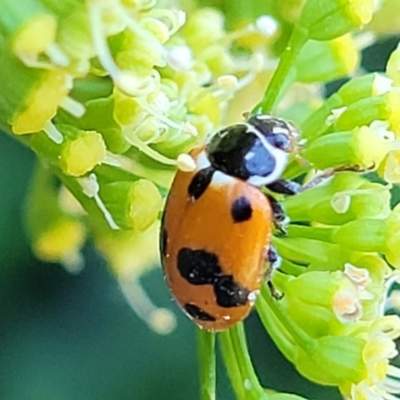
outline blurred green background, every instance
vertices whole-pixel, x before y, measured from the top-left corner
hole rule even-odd
[[[22,222],[24,200],[35,161],[33,154],[5,135],[0,135],[0,380],[0,400],[185,400],[198,399],[198,389],[195,326],[179,312],[167,291],[160,268],[143,277],[143,285],[157,305],[171,308],[178,316],[178,328],[169,336],[160,336],[152,332],[136,316],[128,306],[116,283],[108,273],[104,262],[88,244],[85,250],[86,268],[78,275],[70,275],[57,265],[38,262],[30,252]],[[313,385],[300,377],[288,362],[282,358],[259,323],[254,313],[246,322],[250,349],[262,383],[278,390],[300,394],[310,399],[337,400],[341,398],[335,389]],[[383,70],[388,54],[398,42],[398,38],[388,40],[366,51],[364,65],[369,70]],[[218,382],[218,400],[234,399],[222,365],[219,365]]]

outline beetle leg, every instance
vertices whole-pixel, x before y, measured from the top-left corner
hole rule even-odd
[[[280,194],[289,195],[293,195],[297,194],[300,190],[302,186],[298,183],[294,181],[282,179],[279,179],[265,186],[273,192]]]
[[[276,199],[269,195],[266,195],[271,205],[273,222],[275,227],[278,231],[280,235],[284,235],[288,232],[286,232],[286,227],[289,222],[289,220],[282,206]]]
[[[276,251],[275,246],[270,245],[267,251],[266,258],[267,263],[268,261],[268,267],[265,273],[265,279],[271,294],[274,299],[280,300],[283,296],[274,286],[271,280],[273,272],[280,266],[281,262],[281,258]]]
[[[299,193],[310,189],[322,183],[332,177],[335,173],[349,171],[354,172],[365,173],[371,171],[375,168],[374,164],[367,168],[362,168],[357,165],[349,166],[345,166],[333,168],[329,168],[314,177],[308,182],[304,184],[299,188]]]

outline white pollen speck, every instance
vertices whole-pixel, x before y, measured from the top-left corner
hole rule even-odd
[[[250,380],[248,379],[247,378],[244,382],[244,386],[246,390],[251,390],[252,388],[252,384]]]
[[[255,302],[259,294],[259,292],[260,291],[257,290],[253,291],[249,293],[247,298],[251,305],[253,305]]]
[[[224,320],[228,321],[232,318],[228,315],[224,315],[223,318]]]
[[[262,16],[261,16],[256,20],[255,25],[258,31],[264,36],[269,37],[273,35],[277,32],[278,28],[278,24],[276,20],[270,16],[264,15]]]
[[[191,172],[195,170],[196,168],[196,163],[194,159],[188,154],[180,154],[177,159],[177,165],[178,169],[184,172]]]
[[[174,69],[178,71],[185,71],[189,70],[192,66],[193,62],[192,52],[188,46],[176,46],[170,50],[167,56],[167,60],[169,65]]]

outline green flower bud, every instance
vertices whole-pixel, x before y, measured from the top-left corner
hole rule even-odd
[[[224,25],[224,19],[223,14],[214,9],[200,9],[191,16],[183,27],[183,32],[189,46],[196,52],[201,51],[223,36],[224,32],[223,23]]]
[[[157,219],[162,205],[162,199],[158,189],[150,180],[143,179],[133,182],[121,182],[107,183],[100,185],[100,190],[99,194],[105,206],[112,216],[116,224],[123,229],[134,229],[140,232],[144,231],[150,227]]]
[[[294,279],[290,280],[283,288],[285,295],[283,302],[288,314],[293,321],[310,336],[316,338],[326,336],[343,330],[342,324],[354,323],[360,319],[362,315],[362,308],[359,295],[356,287],[352,283],[350,279],[340,271],[331,272],[325,271],[310,271],[302,274]]]
[[[111,38],[110,43],[111,48],[116,54],[116,61],[119,67],[124,70],[132,72],[135,75],[141,78],[145,78],[151,74],[155,65],[162,66],[165,64],[162,56],[162,48],[160,42],[148,31],[138,26],[134,32],[126,30],[118,35]]]
[[[347,106],[360,100],[381,95],[391,91],[393,82],[391,78],[382,74],[374,73],[368,74],[353,78],[347,82],[339,89],[337,93],[341,98],[343,106]]]
[[[2,32],[10,42],[13,53],[22,59],[31,61],[35,61],[38,55],[44,52],[55,42],[57,25],[57,17],[47,10],[40,2],[33,0],[22,0],[18,2],[10,0],[3,0],[2,5],[3,12],[0,17],[0,26]]]
[[[351,336],[327,336],[322,337],[317,340],[314,348],[310,351],[305,351],[300,348],[294,361],[297,368],[302,375],[315,382],[327,385],[339,385],[347,382],[358,383],[367,376],[367,367],[363,360],[363,353],[366,343],[364,339]]]
[[[301,265],[308,265],[308,270],[324,270],[328,271],[339,270],[343,268],[344,263],[348,260],[349,254],[348,250],[342,250],[337,244],[329,243],[313,239],[299,237],[293,238],[291,237],[283,239],[275,237],[274,236],[272,242],[277,250],[279,255],[285,259]]]
[[[352,104],[347,108],[343,112],[336,121],[336,126],[338,130],[349,130],[358,126],[367,125],[376,120],[389,121],[389,129],[400,135],[400,91],[396,90],[392,90],[392,91],[383,95],[362,99]]]
[[[303,9],[300,19],[300,24],[308,30],[310,38],[316,40],[329,40],[341,36],[370,22],[372,18],[375,6],[373,0],[332,0],[328,2],[324,0],[308,0]]]
[[[80,117],[73,117],[62,111],[57,113],[57,122],[72,125],[83,130],[93,130],[101,134],[108,150],[111,152],[118,154],[124,153],[130,146],[128,142],[126,141],[121,128],[114,119],[114,100],[112,97],[104,98],[99,98],[87,101],[84,105],[85,111],[84,115]]]
[[[97,165],[103,161],[106,156],[106,147],[101,135],[94,131],[86,131],[81,133],[74,138],[66,141],[66,142],[62,149],[60,156],[60,161],[62,170],[66,175],[75,176],[81,176],[92,170]]]
[[[31,138],[31,146],[38,154],[52,164],[57,165],[67,175],[79,177],[90,171],[97,165],[103,161],[106,155],[106,147],[101,135],[94,131],[82,131],[69,125],[60,125],[57,127],[64,139],[61,144],[56,144],[43,133],[35,135]]]
[[[321,170],[333,167],[348,166],[356,166],[367,169],[375,166],[379,166],[389,150],[388,142],[368,127],[362,126],[351,131],[334,133],[320,137],[307,146],[301,154],[312,163],[314,167]]]
[[[325,133],[330,125],[334,122],[333,118],[335,111],[363,99],[381,95],[391,91],[392,87],[392,80],[381,74],[373,73],[353,78],[347,82],[335,93],[324,102],[321,107],[310,115],[301,125],[303,137],[313,140]]]
[[[332,94],[326,101],[322,103],[321,107],[309,115],[309,116],[301,125],[302,136],[310,141],[324,134],[332,122],[332,111],[341,108],[343,105],[343,101],[337,93]]]
[[[113,116],[115,120],[120,126],[124,126],[135,125],[142,121],[147,114],[141,105],[134,98],[127,96],[117,90],[114,94],[114,112]]]
[[[388,216],[390,212],[390,186],[385,186],[377,183],[373,183],[359,176],[359,174],[351,172],[345,172],[337,174],[323,186],[318,186],[302,192],[295,196],[287,197],[283,203],[285,210],[291,221],[314,221],[325,224],[332,225],[340,225],[359,218],[384,218]]]
[[[349,258],[349,262],[359,268],[363,268],[367,270],[371,279],[372,283],[379,285],[381,292],[382,290],[382,285],[388,275],[389,277],[391,270],[387,264],[378,254],[368,253],[353,253],[353,256]]]
[[[45,123],[55,116],[58,106],[64,101],[70,88],[67,76],[59,70],[52,70],[45,73],[40,83],[38,81],[36,88],[25,99],[25,106],[18,115],[15,116],[12,121],[12,129],[15,134],[23,134],[37,132],[45,128]]]
[[[367,219],[362,219],[353,221],[346,224],[337,229],[333,236],[334,240],[342,246],[350,249],[367,252],[377,252],[383,254],[392,265],[396,268],[400,268],[400,249],[399,245],[400,237],[400,206],[396,206],[386,220]]]
[[[0,93],[0,110],[3,124],[9,125],[14,133],[19,135],[37,132],[43,130],[49,120],[54,117],[59,106],[65,99],[70,89],[70,80],[65,73],[58,69],[54,69],[48,70],[28,68],[5,48],[0,39],[0,47],[2,52],[2,56],[0,60],[0,68],[2,72],[0,76],[0,84],[5,88],[10,88]],[[9,86],[12,82],[12,88]]]
[[[364,333],[364,337],[366,337],[367,341],[362,353],[363,360],[365,365],[367,374],[362,381],[358,382],[350,381],[339,384],[339,389],[344,396],[362,400],[366,400],[372,396],[380,398],[391,397],[391,393],[397,393],[396,386],[385,386],[385,382],[390,375],[397,376],[399,371],[395,368],[389,365],[389,360],[395,357],[398,353],[393,338],[398,336],[398,331],[400,327],[400,319],[396,316],[392,315],[378,318],[367,327],[368,331]],[[393,380],[389,377],[395,384],[397,382]]]
[[[303,238],[319,240],[325,242],[332,242],[332,235],[333,233],[332,228],[323,226],[322,227],[290,224],[287,229],[288,229],[286,237],[291,238],[299,237]]]
[[[57,41],[64,52],[73,60],[68,67],[68,70],[75,76],[82,76],[86,75],[90,67],[89,59],[95,56],[96,53],[94,48],[89,20],[88,17],[86,5],[81,5],[80,7],[76,7],[67,17],[60,20],[59,25]]]
[[[359,63],[359,54],[351,35],[345,35],[329,41],[308,41],[305,45],[300,54],[296,60],[297,80],[301,82],[308,83],[319,82],[323,83],[352,73],[357,67]]]

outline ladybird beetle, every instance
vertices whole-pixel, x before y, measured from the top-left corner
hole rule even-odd
[[[265,187],[272,191],[287,194],[294,194],[298,188],[295,183],[280,179],[288,161],[289,153],[294,151],[296,132],[293,126],[284,120],[265,115],[254,115],[246,121],[223,129],[216,133],[205,147],[195,149],[190,153],[197,165],[192,172],[178,171],[167,199],[160,230],[160,250],[163,269],[167,283],[176,301],[187,315],[201,328],[216,331],[227,329],[248,315],[256,299],[262,279],[268,278],[277,259],[270,245],[273,224],[280,228],[284,219],[283,210],[276,201],[260,189]],[[270,263],[269,268],[265,268],[266,261]]]

